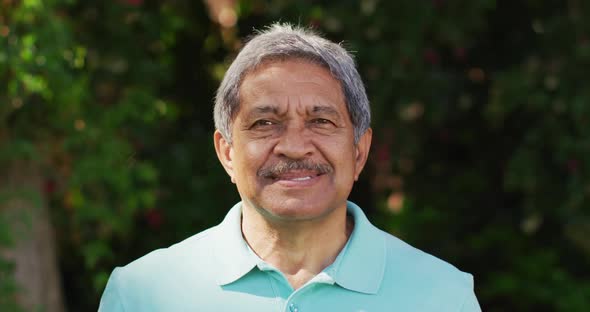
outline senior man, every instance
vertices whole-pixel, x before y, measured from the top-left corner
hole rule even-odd
[[[371,144],[370,111],[364,87],[351,56],[344,48],[307,30],[284,24],[276,24],[254,36],[243,48],[228,70],[217,92],[214,111],[215,125],[214,143],[218,158],[238,190],[242,201],[234,206],[220,224],[168,248],[155,251],[113,272],[101,300],[99,311],[391,311],[480,311],[473,289],[472,276],[441,260],[420,251],[373,226],[358,206],[346,200],[366,161]]]

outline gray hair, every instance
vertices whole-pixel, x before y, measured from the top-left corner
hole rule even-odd
[[[227,141],[231,143],[231,124],[239,109],[239,89],[246,74],[254,70],[265,61],[280,61],[290,59],[300,59],[314,63],[329,70],[333,76],[341,85],[349,114],[354,128],[355,144],[370,126],[370,107],[363,83],[357,70],[353,58],[349,52],[340,45],[323,38],[311,30],[287,24],[276,23],[271,25],[265,30],[257,32],[239,53],[227,71],[217,91],[215,99],[214,116],[215,125]]]

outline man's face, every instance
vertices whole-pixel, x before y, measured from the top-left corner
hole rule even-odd
[[[219,132],[215,133],[215,144],[218,155],[226,170],[236,184],[244,205],[257,210],[266,217],[280,221],[311,220],[325,217],[337,209],[345,209],[347,198],[366,161],[371,139],[371,129],[363,135],[358,144],[354,143],[353,127],[339,82],[325,69],[317,65],[300,60],[285,60],[265,63],[245,77],[240,88],[240,108],[234,119],[232,127],[232,145],[228,143]]]

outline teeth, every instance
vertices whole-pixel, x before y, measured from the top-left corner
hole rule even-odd
[[[305,176],[307,177],[296,178],[290,179],[293,181],[303,181],[311,179],[311,177],[309,176]]]

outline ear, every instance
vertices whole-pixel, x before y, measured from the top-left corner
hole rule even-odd
[[[360,138],[356,145],[355,164],[355,171],[354,180],[357,181],[367,161],[372,139],[372,130],[370,127]]]
[[[214,144],[216,152],[218,158],[225,170],[231,178],[232,183],[235,183],[234,171],[232,159],[233,154],[232,151],[233,147],[224,137],[217,129],[214,134]]]

